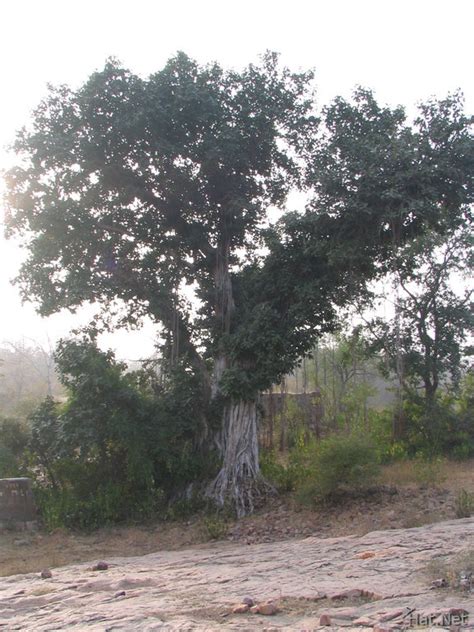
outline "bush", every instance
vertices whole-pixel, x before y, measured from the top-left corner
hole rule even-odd
[[[474,494],[469,492],[462,488],[455,499],[455,513],[457,518],[465,518],[469,517],[474,514]]]
[[[414,469],[416,481],[421,485],[434,487],[442,483],[447,479],[444,473],[445,460],[440,457],[425,457],[421,452],[414,461]]]
[[[18,420],[10,418],[0,418],[0,477],[14,477],[24,474],[26,465],[27,457],[26,450],[29,442],[30,436],[28,427],[22,422]]]
[[[294,468],[289,465],[285,465],[277,460],[277,454],[273,451],[262,452],[260,456],[260,467],[262,476],[276,488],[278,492],[285,493],[293,491],[297,482]]]
[[[407,432],[405,439],[407,450],[411,456],[423,454],[427,458],[432,458],[440,455],[451,456],[457,459],[467,459],[474,455],[474,409],[471,388],[471,376],[467,375],[461,389],[457,395],[446,393],[439,394],[435,401],[428,404],[421,396],[412,394],[404,404],[404,412],[406,420]]]
[[[228,531],[228,525],[222,517],[218,515],[212,516],[206,516],[203,521],[203,523],[207,537],[211,540],[218,540],[223,539],[226,535]]]
[[[372,445],[364,438],[353,436],[334,436],[321,441],[314,456],[310,469],[310,474],[298,485],[297,498],[302,504],[326,503],[330,501],[335,501],[344,494],[352,491],[361,490],[373,483],[379,470],[377,454]]]
[[[125,485],[115,484],[109,482],[99,486],[94,492],[84,497],[78,496],[77,490],[70,488],[64,488],[60,490],[39,487],[35,489],[35,497],[45,529],[52,530],[59,527],[64,527],[76,531],[90,531],[108,525],[118,523],[142,523],[155,518],[157,514],[163,511],[164,503],[164,495],[160,490],[150,489],[134,489]]]
[[[30,416],[32,435],[30,445],[32,472],[37,482],[37,500],[47,528],[63,527],[89,530],[113,523],[148,520],[159,514],[165,516],[168,501],[197,481],[213,475],[217,465],[210,450],[198,445],[197,438],[204,422],[203,387],[196,375],[184,361],[161,373],[159,381],[154,371],[127,372],[125,365],[117,361],[112,352],[104,352],[97,348],[94,339],[86,337],[60,342],[55,355],[60,380],[68,390],[68,401],[60,406],[48,397]]]

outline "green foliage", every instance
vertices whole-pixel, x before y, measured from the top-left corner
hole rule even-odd
[[[21,456],[28,444],[30,434],[27,425],[23,422],[9,418],[0,419],[0,443],[5,447],[11,451],[14,456]]]
[[[278,492],[285,493],[293,491],[295,487],[296,481],[295,469],[290,464],[286,465],[278,461],[277,454],[273,451],[261,452],[260,459],[260,468],[263,477],[273,485]]]
[[[60,443],[61,439],[60,434],[61,429],[59,419],[58,406],[51,397],[47,397],[33,412],[29,418],[31,429],[30,449],[33,463],[39,467],[44,476],[47,476],[50,483],[56,489],[58,485],[57,475],[56,472],[58,460],[61,455]]]
[[[217,456],[210,447],[199,442],[206,432],[214,430],[219,422],[219,409],[211,411],[207,400],[201,375],[195,371],[187,363],[183,362],[164,369],[164,382],[155,400],[162,421],[155,426],[150,442],[152,446],[155,471],[155,478],[161,487],[171,494],[178,489],[183,488],[193,482],[212,477],[217,471],[218,465]]]
[[[12,452],[8,448],[1,444],[0,445],[0,478],[5,478],[14,477],[18,476],[20,472],[18,465],[17,460]]]
[[[200,494],[194,492],[194,493],[183,495],[182,494],[172,499],[169,503],[164,514],[163,515],[164,519],[171,521],[183,521],[203,511],[208,507],[207,503]]]
[[[474,418],[470,414],[465,415],[461,412],[458,398],[448,395],[443,397],[439,396],[432,402],[427,403],[425,399],[418,396],[413,396],[407,399],[404,404],[404,412],[407,431],[405,442],[410,455],[422,455],[429,457],[440,455],[451,455],[457,458],[469,458],[474,452]]]
[[[472,312],[472,291],[455,289],[461,276],[471,276],[473,263],[472,234],[470,225],[467,220],[461,229],[448,231],[442,236],[432,232],[426,234],[401,250],[396,261],[398,281],[401,294],[397,304],[397,314],[391,323],[377,319],[371,326],[373,349],[383,352],[384,360],[381,366],[396,374],[399,361],[403,363],[403,374],[398,376],[405,393],[411,398],[416,397],[422,387],[427,408],[435,401],[438,390],[445,381],[457,387],[472,351],[469,342],[469,335],[474,323]]]
[[[302,481],[297,490],[297,498],[303,504],[308,504],[334,502],[345,493],[363,489],[374,482],[379,469],[376,452],[371,444],[367,439],[355,436],[333,436],[321,441],[310,463],[309,475]]]
[[[165,506],[164,495],[157,489],[139,490],[129,485],[123,485],[111,482],[103,482],[90,491],[88,496],[83,494],[84,490],[71,487],[65,487],[59,491],[48,488],[40,487],[35,487],[35,497],[41,511],[42,520],[46,529],[52,530],[61,526],[76,531],[80,530],[89,531],[111,524],[126,522],[131,522],[141,524],[162,514]],[[84,472],[82,483],[87,476]]]
[[[390,407],[382,410],[372,410],[368,411],[368,423],[365,432],[369,438],[373,445],[380,463],[387,463],[393,461],[402,460],[408,456],[406,445],[399,441],[393,441],[393,411]]]
[[[295,73],[281,67],[274,52],[239,72],[225,70],[216,63],[202,67],[181,52],[145,80],[111,60],[76,91],[65,86],[53,88],[35,112],[32,126],[19,133],[15,147],[22,160],[7,175],[8,232],[29,235],[29,254],[18,279],[25,297],[37,300],[44,315],[88,301],[99,302],[110,315],[110,302],[122,298],[125,311],[117,316],[119,323],[136,323],[145,313],[162,325],[170,347],[205,372],[201,348],[206,358],[224,353],[228,361],[224,387],[228,395],[242,398],[268,388],[291,370],[322,333],[335,330],[338,306],[349,304],[357,296],[367,296],[366,284],[387,271],[395,243],[402,245],[429,227],[439,234],[462,223],[474,195],[471,175],[474,162],[474,144],[460,94],[422,105],[414,125],[407,124],[404,108],[381,107],[370,92],[359,88],[351,100],[337,99],[316,116],[311,72]],[[261,224],[270,205],[282,206],[291,187],[308,188],[314,194],[306,213],[286,213],[278,224],[262,231]],[[196,316],[177,290],[184,284],[194,284],[202,307]],[[256,247],[266,245],[268,255],[256,255]]]
[[[228,530],[228,526],[225,520],[218,514],[212,516],[205,516],[203,522],[205,529],[207,535],[210,540],[218,540],[223,539],[226,535]]]
[[[474,166],[474,145],[472,133],[472,118],[464,114],[462,94],[453,94],[442,100],[432,100],[419,106],[419,115],[413,125],[408,124],[405,111],[400,107],[393,109],[379,105],[370,91],[360,88],[355,91],[351,100],[337,97],[324,112],[325,129],[320,143],[316,145],[308,176],[316,191],[314,204],[325,209],[327,226],[343,215],[346,219],[344,229],[354,237],[349,244],[342,242],[332,256],[337,260],[352,260],[356,268],[362,265],[373,266],[379,248],[384,246],[391,250],[394,242],[402,242],[405,238],[423,234],[428,226],[442,235],[446,229],[462,226],[469,214],[467,207],[473,200],[474,184],[469,176]],[[368,249],[358,253],[358,242],[367,244]]]
[[[456,497],[455,502],[455,513],[457,518],[467,518],[474,514],[474,494],[469,492],[462,488]]]
[[[50,527],[61,525],[73,528],[95,528],[103,524],[152,518],[158,510],[165,516],[167,501],[186,486],[216,471],[211,451],[197,445],[204,418],[203,386],[194,372],[183,363],[163,372],[160,383],[151,375],[148,383],[145,375],[126,372],[124,365],[116,361],[112,353],[99,350],[93,338],[86,337],[59,342],[56,359],[61,381],[69,391],[68,401],[61,407],[48,397],[31,416],[32,435],[30,447],[37,483],[38,501],[46,524]]]
[[[445,463],[444,459],[440,457],[434,457],[432,454],[427,456],[420,451],[414,461],[414,469],[416,480],[418,483],[424,486],[436,486],[440,484],[446,479],[443,471]]]
[[[52,89],[34,113],[33,125],[19,133],[15,149],[24,159],[8,173],[9,231],[33,231],[29,244],[30,256],[18,277],[25,296],[38,298],[42,314],[75,307],[88,299],[100,303],[108,316],[110,302],[123,298],[125,312],[118,317],[121,323],[135,323],[144,313],[163,326],[168,345],[188,355],[190,360],[202,368],[191,324],[200,330],[199,340],[209,355],[217,349],[224,333],[219,312],[223,297],[216,290],[216,265],[223,259],[236,270],[239,266],[238,250],[245,249],[250,257],[260,241],[260,225],[270,204],[282,205],[291,185],[298,185],[302,176],[298,158],[308,151],[317,121],[312,112],[312,73],[293,73],[279,65],[276,53],[266,53],[259,64],[251,64],[240,72],[224,69],[216,63],[202,66],[180,52],[161,69],[144,80],[111,60],[76,91],[64,86]],[[183,283],[194,283],[203,309],[194,320],[186,302],[178,296],[177,288]],[[230,278],[229,268],[223,273]]]
[[[27,457],[26,451],[30,438],[29,430],[27,426],[24,422],[9,418],[0,418],[0,477],[14,477],[25,473]]]

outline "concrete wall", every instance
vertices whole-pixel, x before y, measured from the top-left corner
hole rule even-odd
[[[22,524],[33,523],[37,518],[37,514],[32,492],[31,481],[29,478],[7,478],[5,479],[0,479],[0,526],[21,526]]]

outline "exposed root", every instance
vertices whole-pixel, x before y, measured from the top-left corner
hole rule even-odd
[[[260,473],[258,460],[257,413],[255,401],[230,402],[225,412],[221,440],[221,449],[223,457],[223,464],[219,473],[206,490],[206,496],[214,502],[218,507],[230,506],[235,510],[238,517],[250,514],[271,494],[275,493],[274,488],[264,480]]]
[[[229,472],[223,468],[215,479],[208,486],[205,495],[219,507],[229,506],[233,508],[239,518],[252,513],[257,508],[262,505],[267,498],[276,493],[275,489],[259,474],[253,477],[248,476],[239,471],[235,471]]]

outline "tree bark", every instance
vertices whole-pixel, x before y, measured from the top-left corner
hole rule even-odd
[[[215,442],[222,460],[222,466],[216,478],[209,485],[206,492],[207,497],[221,507],[227,504],[233,507],[239,517],[252,512],[263,491],[270,487],[262,479],[259,468],[257,423],[258,423],[257,403],[256,398],[245,401],[233,399],[224,402],[221,427],[215,438]],[[231,332],[232,317],[235,309],[231,276],[229,268],[230,245],[224,242],[217,249],[215,275],[215,313],[216,325],[225,335]],[[214,358],[214,368],[211,383],[211,398],[216,399],[222,396],[221,387],[221,380],[225,370],[231,366],[230,360],[221,349]]]
[[[246,515],[252,512],[264,494],[270,490],[270,486],[266,484],[260,474],[259,463],[257,429],[257,406],[256,401],[231,401],[224,407],[223,424],[218,441],[218,445],[222,458],[222,467],[217,476],[207,489],[207,496],[213,500],[218,506],[222,507],[228,504],[235,509],[238,517]]]

